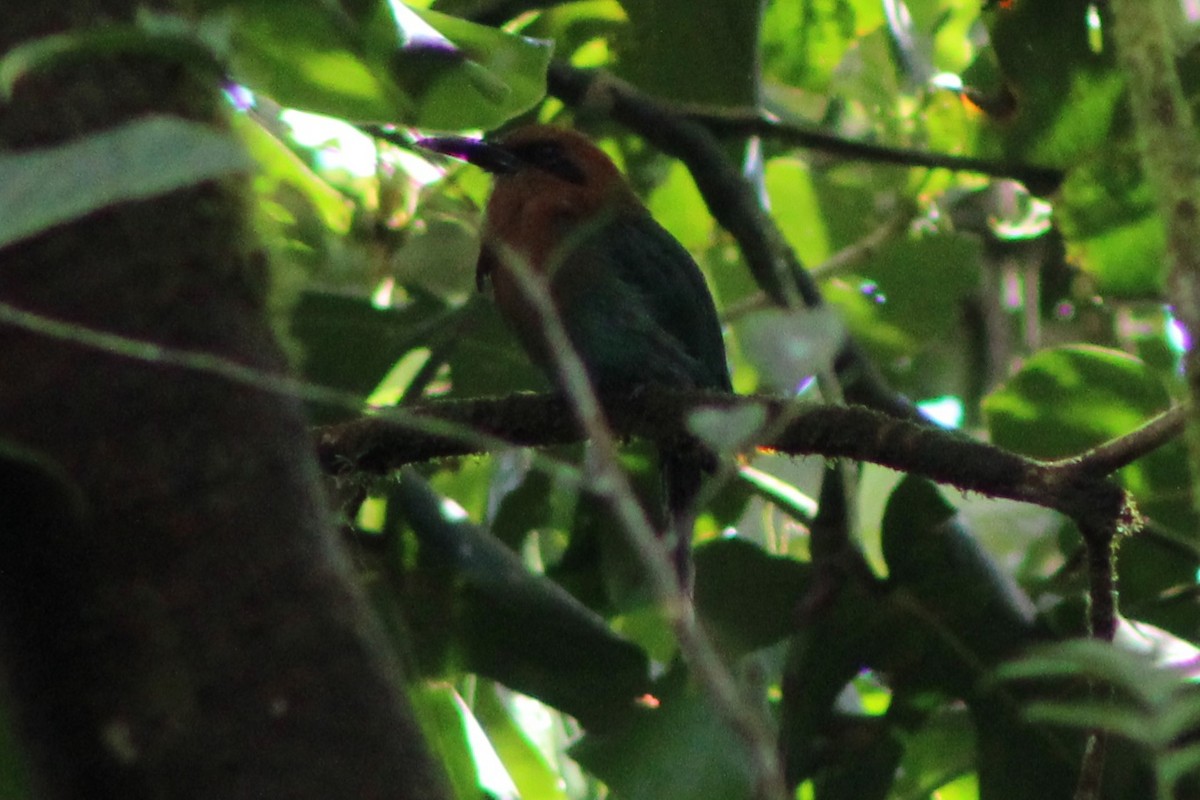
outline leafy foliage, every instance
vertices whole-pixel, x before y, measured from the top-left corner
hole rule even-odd
[[[853,339],[899,392],[919,403],[949,402],[966,432],[1039,459],[1066,458],[1138,427],[1181,396],[1178,334],[1165,293],[1164,231],[1140,168],[1105,3],[833,0],[543,3],[498,29],[471,22],[497,4],[205,0],[190,18],[154,17],[101,43],[118,52],[202,46],[249,94],[233,112],[233,130],[255,162],[254,217],[274,256],[280,315],[303,379],[362,397],[398,399],[499,396],[546,386],[474,284],[476,237],[487,179],[471,168],[428,161],[395,130],[367,140],[354,127],[370,123],[481,130],[530,119],[585,126],[627,173],[659,220],[698,258],[724,316],[736,390],[789,393],[803,402],[840,400],[828,378],[844,342]],[[1085,584],[1080,533],[1057,513],[960,494],[874,468],[843,474],[817,459],[791,460],[746,448],[763,420],[698,414],[690,429],[720,449],[744,451],[708,495],[696,529],[696,612],[745,699],[777,729],[789,789],[809,798],[1060,798],[1071,792],[1090,728],[1114,731],[1107,797],[1136,799],[1193,785],[1200,711],[1190,676],[1114,648],[1069,640],[1083,632]],[[742,798],[759,790],[747,747],[679,656],[671,609],[655,603],[642,566],[609,508],[589,491],[587,450],[566,446],[536,457],[507,451],[467,462],[438,461],[370,486],[367,505],[346,504],[363,577],[401,652],[421,677],[413,694],[457,797],[585,798]],[[761,139],[725,135],[723,145],[768,202],[774,224],[815,277],[826,307],[767,312],[741,253],[713,220],[686,171],[594,107],[571,109],[544,94],[552,45],[560,62],[601,67],[719,131],[728,119],[798,126],[833,138],[827,150],[797,148],[790,131],[767,126]],[[0,246],[122,200],[149,197],[247,166],[221,135],[151,119],[56,151],[0,155]],[[1182,443],[1142,456],[1116,476],[1148,518],[1147,534],[1122,547],[1123,604],[1128,617],[1161,626],[1154,640],[1176,650],[1200,644],[1200,542]],[[1060,170],[1062,181],[1048,187],[880,157],[880,148],[992,160],[996,176],[1026,165]],[[5,83],[100,46],[93,38],[5,56]],[[623,449],[623,464],[652,508],[657,475],[637,442]],[[277,106],[335,117],[325,142],[303,145],[299,133],[317,122]],[[353,150],[367,150],[368,168],[348,167]]]

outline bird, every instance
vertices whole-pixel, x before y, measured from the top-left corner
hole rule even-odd
[[[546,280],[550,296],[592,383],[602,399],[648,386],[733,392],[722,333],[713,298],[692,255],[655,220],[610,157],[585,135],[571,128],[531,123],[494,139],[443,137],[420,140],[423,148],[472,163],[493,175],[493,185],[485,209],[476,279],[481,291],[490,279],[495,305],[533,361],[557,384],[555,363],[538,320],[510,264],[516,258]],[[695,443],[677,442],[658,446],[668,521],[664,528],[674,536],[674,562],[680,582],[686,586],[690,579],[690,547],[696,499],[705,473],[715,464]]]

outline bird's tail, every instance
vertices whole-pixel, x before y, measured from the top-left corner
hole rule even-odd
[[[692,578],[691,542],[697,511],[697,502],[705,472],[713,471],[712,457],[693,442],[686,441],[663,446],[660,450],[660,463],[666,512],[663,533],[666,544],[672,555],[673,563],[680,585],[685,592],[691,592]]]

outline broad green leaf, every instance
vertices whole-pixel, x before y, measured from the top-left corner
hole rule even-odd
[[[873,259],[858,270],[873,284],[872,297],[878,305],[881,319],[906,332],[922,347],[952,334],[961,316],[964,299],[979,290],[981,247],[975,236],[938,234],[929,236],[896,238],[881,246]]]
[[[427,684],[415,688],[410,694],[422,732],[446,774],[454,800],[466,800],[479,797],[480,791],[479,774],[472,751],[467,731],[467,712],[455,690],[446,684]]]
[[[986,398],[981,406],[994,443],[1036,458],[1051,459],[1075,455],[1115,437],[1129,433],[1169,406],[1170,397],[1158,374],[1141,361],[1122,352],[1084,345],[1047,349],[1032,356],[1015,376]],[[1191,505],[1188,469],[1182,442],[1171,442],[1119,471],[1120,480],[1133,493],[1143,511],[1181,535],[1194,537],[1196,519]],[[1126,569],[1138,569],[1132,561]]]
[[[976,757],[975,734],[970,716],[964,707],[941,708],[922,723],[916,731],[902,733],[904,751],[895,786],[897,796],[909,798],[927,797],[936,791],[939,799],[943,798],[942,787],[961,776],[974,770]]]
[[[236,4],[232,60],[237,79],[256,91],[266,92],[283,105],[353,120],[411,124],[431,128],[492,128],[529,108],[544,95],[550,45],[434,12],[379,0],[363,4],[353,15],[336,5],[312,0],[286,4],[262,0]]]
[[[447,353],[447,362],[450,366],[452,383],[449,396],[456,397],[500,396],[511,392],[545,389],[547,384],[544,374],[534,365],[490,300],[478,296],[464,307],[463,317],[454,328],[453,348]]]
[[[409,610],[436,623],[422,635],[449,641],[460,668],[493,678],[576,717],[586,726],[603,726],[625,717],[648,686],[648,663],[642,650],[613,633],[602,619],[548,578],[529,572],[518,556],[489,534],[462,518],[414,472],[405,471],[389,498],[389,519],[394,512],[411,527],[417,541],[416,572],[404,580],[415,588],[428,587],[409,598],[409,603],[435,604]]]
[[[740,0],[713,0],[698,4],[688,0],[624,0],[622,5],[630,21],[618,44],[620,75],[644,90],[675,102],[752,108],[757,103],[759,82],[757,52],[761,5]]]
[[[1055,211],[1072,260],[1096,279],[1097,289],[1110,298],[1161,298],[1166,279],[1165,232],[1150,185],[1145,181],[1133,143],[1118,143],[1100,151],[1090,160],[1071,171],[1062,187]]]
[[[476,293],[475,272],[479,251],[479,233],[457,216],[428,212],[422,215],[424,225],[409,234],[395,257],[397,281],[407,286],[418,286],[437,296],[459,302]]]
[[[887,504],[882,523],[882,547],[889,571],[889,584],[894,592],[905,594],[898,602],[915,602],[919,610],[915,616],[929,629],[932,664],[904,673],[922,682],[932,680],[961,695],[971,693],[982,665],[995,664],[1014,650],[1040,637],[1035,625],[1033,603],[977,542],[954,508],[944,499],[936,486],[927,480],[910,474],[898,484]]]
[[[827,228],[828,216],[823,208],[817,178],[809,167],[797,159],[779,158],[767,161],[765,173],[765,187],[778,224],[789,245],[794,248],[803,263],[815,266],[830,256],[836,246],[831,240],[832,235]]]
[[[414,294],[409,303],[399,308],[378,308],[364,298],[313,291],[303,293],[291,312],[291,334],[304,348],[303,375],[310,381],[366,396],[377,387],[395,363],[412,350],[422,347],[435,348],[453,336],[463,311],[449,308],[426,296]]]
[[[148,116],[138,120],[52,148],[0,153],[0,240],[0,248],[121,202],[143,200],[237,172],[250,171],[252,164],[234,138],[211,127],[173,117]]]
[[[1020,658],[1003,664],[995,670],[993,680],[1001,682],[1024,681],[1043,681],[1086,678],[1096,680],[1117,689],[1143,707],[1151,707],[1167,701],[1182,684],[1180,674],[1167,670],[1154,670],[1145,655],[1120,649],[1106,642],[1088,639],[1073,639],[1039,646],[1031,649]]]
[[[1074,455],[1114,437],[1127,433],[1168,407],[1170,399],[1160,380],[1139,360],[1122,352],[1088,345],[1073,345],[1044,350],[1033,355],[1016,375],[985,399],[983,407],[992,439],[996,444],[1036,458],[1051,459]]]
[[[816,91],[827,90],[833,80],[834,72],[857,39],[880,26],[884,20],[881,4],[854,0],[777,0],[766,5],[762,34],[762,55],[765,68],[770,75],[786,83]]]
[[[647,201],[647,205],[655,219],[689,250],[695,252],[709,245],[713,237],[715,225],[688,169],[682,162],[672,161],[665,179],[654,190]]]
[[[1124,73],[1118,69],[1111,39],[1111,16],[1106,5],[1083,0],[1059,0],[1055,2],[994,3],[989,18],[992,50],[982,54],[964,76],[966,83],[995,98],[1007,94],[1014,106],[998,114],[985,131],[1007,157],[1015,161],[1069,167],[1110,141],[1125,86]],[[1088,22],[1097,11],[1106,40],[1096,49]]]
[[[420,114],[413,123],[424,127],[448,129],[475,128],[492,128],[527,110],[544,97],[546,90],[546,74],[552,52],[552,43],[518,36],[429,10],[414,10],[417,15],[435,29],[463,54],[466,60],[452,69],[439,68],[431,80],[423,81],[415,90],[410,87],[413,76],[406,71],[406,63],[402,56],[396,68],[405,86],[420,100]]]
[[[750,759],[743,742],[715,712],[705,697],[678,670],[662,678],[651,691],[654,697],[653,707],[641,709],[618,728],[598,734],[589,734],[571,749],[570,756],[607,784],[614,796],[626,800],[750,800],[753,786],[750,770]]]
[[[838,278],[827,281],[821,287],[827,302],[838,310],[852,337],[869,348],[876,360],[886,367],[896,365],[920,349],[919,343],[906,329],[886,318],[882,307],[884,299],[876,294],[877,286],[856,276],[848,276],[845,280]]]
[[[259,167],[254,179],[256,191],[266,197],[286,188],[299,193],[317,213],[324,224],[333,232],[344,234],[349,231],[353,208],[350,200],[313,171],[297,155],[252,117],[246,114],[233,115],[233,125],[250,155]]]
[[[810,588],[811,566],[790,558],[771,556],[755,545],[741,539],[733,538],[710,541],[695,550],[695,599],[698,612],[706,627],[731,657],[772,645],[789,635],[794,630],[794,622],[790,614],[780,614],[779,609],[795,609]]]
[[[558,774],[531,739],[528,732],[522,728],[520,719],[513,715],[502,699],[496,686],[488,682],[479,682],[474,695],[474,713],[523,800],[568,800],[565,788]]]

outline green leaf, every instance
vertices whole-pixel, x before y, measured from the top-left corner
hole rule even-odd
[[[943,497],[936,486],[924,478],[908,475],[899,483],[889,499],[882,522],[882,547],[889,571],[889,585],[920,605],[919,617],[932,624],[932,667],[910,669],[909,674],[922,681],[933,679],[962,695],[971,693],[979,676],[978,666],[997,663],[1015,649],[1038,637],[1032,602],[981,547],[954,508]]]
[[[516,787],[522,800],[567,800],[568,796],[558,775],[535,744],[530,740],[529,733],[521,727],[520,721],[505,704],[495,685],[487,682],[479,682],[474,695],[474,713]]]
[[[1077,728],[1083,730],[1104,729],[1132,741],[1146,745],[1153,745],[1153,729],[1143,715],[1132,709],[1116,707],[1111,702],[1083,700],[1069,702],[1037,701],[1027,704],[1024,714],[1031,722]]]
[[[1055,212],[1073,262],[1095,278],[1098,289],[1109,297],[1159,299],[1164,291],[1167,267],[1165,230],[1157,211],[1153,192],[1140,168],[1138,153],[1132,143],[1118,142],[1098,152],[1094,158],[1072,170],[1063,184]]]
[[[829,226],[835,224],[834,215],[825,213],[822,203],[832,205],[831,198],[823,197],[821,176],[805,163],[796,158],[774,158],[765,163],[765,188],[773,208],[786,209],[786,213],[777,214],[777,222],[784,237],[803,262],[810,265],[818,264],[828,258],[836,247]]]
[[[781,614],[778,610],[796,608],[809,588],[811,566],[790,558],[771,556],[757,546],[740,538],[711,540],[695,550],[695,599],[697,610],[706,627],[727,653],[736,656],[774,644],[789,635],[795,627],[790,614]]]
[[[427,10],[413,9],[398,3],[369,2],[354,15],[321,0],[287,3],[255,0],[237,4],[232,59],[237,79],[256,91],[266,92],[283,105],[351,120],[409,124],[432,128],[492,128],[533,106],[544,95],[551,45]]]
[[[249,114],[233,115],[233,127],[240,137],[247,151],[259,167],[254,179],[256,192],[266,197],[288,189],[299,193],[315,211],[325,226],[335,233],[346,234],[350,228],[353,206],[349,198],[333,187],[306,165],[297,155]]]
[[[1160,380],[1140,360],[1119,351],[1084,345],[1049,348],[1033,355],[1015,376],[985,399],[983,407],[993,443],[1036,458],[1051,459],[1074,455],[1112,438],[1129,432],[1169,406],[1170,398]]]
[[[1153,669],[1144,655],[1125,651],[1105,642],[1087,639],[1075,639],[1032,647],[1022,658],[1005,663],[995,670],[993,679],[1002,683],[1021,680],[1092,679],[1117,689],[1132,698],[1142,707],[1151,707],[1166,701],[1181,684],[1181,676],[1171,671]]]
[[[621,76],[646,91],[674,102],[743,107],[752,107],[758,100],[759,75],[756,49],[761,16],[761,4],[732,0],[713,0],[699,4],[686,0],[624,0],[622,5],[630,20],[619,41],[621,56],[618,66]]]
[[[1125,87],[1125,74],[1118,68],[1111,40],[1097,52],[1090,37],[1089,17],[1098,10],[1103,31],[1111,31],[1112,19],[1107,6],[1086,0],[1058,0],[1054,2],[997,3],[989,18],[992,50],[984,53],[964,76],[964,81],[988,95],[1009,94],[1015,107],[1009,114],[1000,114],[985,130],[991,141],[1012,161],[1058,166],[1071,166],[1110,142]],[[999,74],[987,74],[997,66]]]
[[[441,67],[426,79],[405,70],[409,63],[401,56],[395,68],[404,84],[420,101],[418,117],[411,123],[425,127],[448,129],[475,128],[492,128],[531,108],[544,97],[546,90],[546,74],[552,52],[552,43],[518,36],[429,10],[412,9],[416,14],[440,33],[464,56],[465,60],[452,69]],[[412,89],[415,77],[421,84]],[[405,50],[412,51],[412,38]]]
[[[423,295],[415,295],[403,308],[377,308],[366,299],[315,291],[303,293],[291,312],[291,333],[304,347],[303,375],[306,379],[320,384],[366,396],[376,387],[396,362],[413,349],[433,344],[453,333],[460,311],[450,309],[433,299]],[[329,410],[317,409],[320,414],[329,414]]]
[[[1170,397],[1157,372],[1140,360],[1123,352],[1085,345],[1047,349],[1032,356],[1015,376],[983,400],[982,407],[993,443],[1037,458],[1052,459],[1076,455],[1107,440],[1129,433],[1170,406]],[[1197,523],[1190,501],[1189,476],[1182,442],[1170,442],[1118,472],[1123,485],[1133,493],[1140,507],[1155,519],[1190,538]],[[1137,571],[1137,564],[1131,561],[1126,567]]]
[[[148,116],[138,120],[52,148],[0,154],[0,207],[6,211],[0,217],[0,248],[121,202],[142,200],[234,173],[251,170],[252,164],[234,138],[211,127],[167,116]]]
[[[907,798],[926,797],[957,778],[974,770],[976,757],[975,734],[970,716],[964,707],[947,707],[934,712],[916,731],[902,733],[904,751],[895,786],[896,796]],[[940,799],[943,793],[935,795]]]
[[[589,734],[570,750],[570,755],[589,771],[605,782],[615,796],[625,800],[741,800],[753,797],[749,755],[741,739],[735,736],[727,724],[679,670],[660,681],[652,691],[658,707],[642,709],[618,728],[599,734]]]
[[[777,0],[767,4],[762,32],[762,57],[769,74],[789,84],[820,92],[828,89],[833,79],[835,70],[860,37],[883,23],[881,4],[834,0],[830,2],[807,2],[803,0]]]
[[[545,389],[547,384],[544,374],[534,365],[490,300],[477,296],[464,307],[462,322],[454,330],[453,348],[448,354],[447,362],[451,370],[452,385],[449,397],[499,396],[512,392]]]
[[[908,332],[920,348],[951,335],[961,317],[964,298],[978,291],[980,283],[981,245],[976,237],[956,234],[939,234],[927,236],[894,238],[883,245],[869,264],[862,266],[861,271],[876,287],[874,295],[879,304],[882,320]]]
[[[643,651],[612,632],[602,619],[548,578],[530,573],[516,555],[488,533],[455,516],[421,478],[407,469],[389,497],[389,520],[394,510],[410,525],[418,544],[416,581],[446,595],[444,608],[428,608],[423,612],[444,622],[426,635],[450,639],[464,669],[490,677],[577,717],[586,727],[602,726],[623,718],[648,687],[648,662]],[[430,595],[411,598],[428,602]]]
[[[480,796],[479,773],[467,733],[469,713],[455,690],[446,684],[427,684],[416,687],[410,694],[420,727],[448,778],[455,800],[465,800],[476,798]]]

